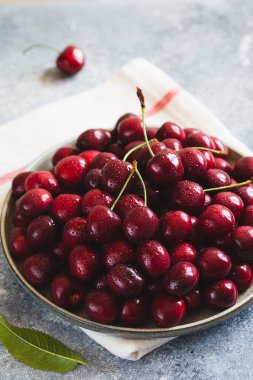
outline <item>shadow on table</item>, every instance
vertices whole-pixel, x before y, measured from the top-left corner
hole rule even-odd
[[[52,67],[45,70],[42,74],[40,78],[42,82],[47,83],[58,82],[63,80],[67,80],[71,78],[72,76],[67,75],[58,70],[56,67]]]

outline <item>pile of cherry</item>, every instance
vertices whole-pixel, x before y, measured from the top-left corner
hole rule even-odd
[[[230,307],[237,301],[238,293],[247,290],[252,284],[253,238],[253,157],[240,158],[233,168],[228,161],[228,148],[218,138],[209,136],[194,128],[184,129],[172,122],[166,122],[159,129],[147,128],[146,132],[150,143],[146,140],[142,121],[137,115],[127,114],[121,117],[112,131],[101,129],[91,129],[84,132],[77,138],[76,147],[62,147],[55,152],[52,159],[53,168],[49,171],[23,172],[14,179],[12,184],[13,196],[17,198],[10,244],[13,257],[22,262],[23,275],[29,283],[42,291],[50,285],[52,301],[61,307],[81,313],[91,319],[100,323],[136,326],[152,321],[163,328],[180,324],[184,316],[203,305],[218,310]]]

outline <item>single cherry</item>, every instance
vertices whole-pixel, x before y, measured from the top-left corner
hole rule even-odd
[[[92,189],[86,193],[83,197],[82,202],[82,212],[86,215],[88,215],[95,206],[101,205],[109,207],[111,207],[114,201],[114,197],[102,190],[96,189]]]
[[[229,174],[231,174],[233,169],[232,168],[232,167],[229,162],[222,158],[218,157],[216,157],[215,160],[215,168],[221,170],[222,170],[228,173]]]
[[[148,320],[149,316],[149,304],[146,298],[144,297],[136,297],[134,298],[126,299],[123,304],[122,309],[120,316],[120,319],[122,323],[132,326],[139,326],[144,324]]]
[[[183,144],[186,138],[186,137],[184,129],[183,129],[175,123],[171,122],[165,122],[158,130],[156,136],[157,139],[161,141],[168,138],[173,138],[179,140]]]
[[[235,165],[233,172],[233,177],[238,181],[243,181],[253,177],[253,157],[243,157],[239,159],[238,159]]]
[[[60,239],[54,246],[52,250],[53,255],[57,258],[64,264],[68,262],[69,253],[69,249]]]
[[[143,146],[134,152],[135,153],[134,158],[137,160],[139,169],[144,172],[146,169],[146,167],[150,159],[150,152],[148,147],[146,146],[148,145],[145,145]],[[166,150],[166,145],[161,142],[157,141],[153,141],[155,142],[150,142],[150,146],[154,155],[156,155],[164,150]],[[133,156],[133,155],[134,154],[130,155]]]
[[[229,256],[219,249],[215,247],[211,247],[204,250],[199,258],[197,262],[197,267],[200,273],[200,277],[204,280],[210,281],[214,281],[222,279],[226,277],[229,273],[231,269],[231,260]]]
[[[184,169],[185,173],[185,177],[190,180],[197,180],[203,178],[206,172],[207,168],[207,161],[205,157],[201,152],[196,149],[192,148],[185,148],[177,152],[182,162]]]
[[[212,138],[209,136],[201,132],[197,132],[199,133],[194,133],[190,134],[186,137],[185,144],[186,147],[204,147],[210,149],[215,149],[215,144]]]
[[[162,143],[168,148],[175,151],[179,150],[183,148],[182,144],[178,139],[172,138],[167,138],[163,140]]]
[[[57,266],[55,258],[51,255],[47,253],[38,253],[29,257],[25,260],[23,270],[25,279],[34,286],[43,286],[50,282],[56,272]]]
[[[199,213],[202,209],[204,205],[205,198],[205,194],[203,189],[198,183],[185,180],[186,181],[180,181],[176,186],[170,197],[170,202],[172,207],[177,210],[182,210],[191,214],[195,214]]]
[[[89,190],[99,188],[100,186],[102,175],[102,170],[100,169],[93,169],[89,171],[88,172],[85,177],[83,183],[85,190]]]
[[[17,227],[28,227],[26,226],[30,223],[31,219],[30,218],[26,218],[21,215],[16,211],[18,210],[15,210],[12,220],[14,226]]]
[[[200,290],[196,288],[197,289],[194,289],[190,292],[184,297],[186,302],[187,308],[188,311],[191,312],[196,310],[201,304],[202,298],[200,292]]]
[[[174,245],[186,239],[192,228],[191,220],[189,215],[182,211],[172,211],[164,214],[161,220],[160,227],[160,231],[162,239],[168,246]]]
[[[44,215],[36,218],[28,225],[27,230],[27,240],[30,246],[36,251],[43,251],[53,246],[57,240],[58,234],[58,229],[55,220],[50,216]]]
[[[122,227],[121,221],[118,215],[107,207],[102,205],[98,205],[92,209],[88,216],[87,221],[87,229],[89,237],[95,242],[100,243],[105,243],[109,242],[113,239],[115,239],[120,232]]]
[[[201,152],[204,156],[206,158],[207,164],[207,170],[210,169],[216,168],[215,158],[212,152],[203,150]]]
[[[17,208],[18,213],[25,218],[33,218],[43,214],[47,214],[50,210],[53,199],[51,193],[44,189],[38,188],[34,189],[32,189],[28,191],[23,195],[19,199],[18,203]]]
[[[75,217],[71,219],[65,224],[65,225],[63,229],[62,236],[62,240],[64,244],[65,245],[70,249],[71,249],[78,245],[89,243],[89,240],[87,232],[87,221],[85,218],[81,217]]]
[[[224,186],[227,186],[231,184],[231,179],[228,173],[224,172],[223,170],[217,169],[208,169],[206,173],[205,178],[206,184],[207,182],[208,187],[212,188]]]
[[[235,284],[235,283],[230,280],[226,279],[223,279],[209,285],[204,291],[204,295],[205,301],[207,306],[213,309],[227,308],[233,306],[237,300],[238,294],[237,288]]]
[[[141,120],[138,116],[132,115],[129,116],[124,118],[120,121],[118,122],[117,129],[117,134],[118,138],[121,143],[126,144],[130,143],[132,141],[139,140],[143,139],[143,131],[142,127]]]
[[[236,251],[241,259],[248,261],[253,259],[253,227],[251,226],[238,226],[233,232],[231,237],[232,237],[233,244]]]
[[[109,143],[110,143],[112,138],[110,132],[106,130],[102,129],[89,129],[84,132],[78,137],[76,145],[81,151],[86,150],[93,150],[104,151]]]
[[[197,257],[197,252],[195,248],[192,244],[186,242],[182,242],[175,246],[170,252],[171,260],[173,264],[184,261],[185,262],[190,262],[194,263],[196,261]]]
[[[107,284],[111,291],[116,294],[125,297],[132,297],[136,296],[143,290],[144,286],[144,279],[137,269],[128,265],[124,264],[119,264],[121,265],[114,266],[109,272],[107,276]]]
[[[182,297],[176,298],[166,294],[159,294],[154,300],[152,304],[151,309],[152,320],[159,326],[165,328],[172,327],[179,324],[183,319],[186,313],[186,305]]]
[[[246,264],[234,264],[231,271],[230,275],[230,279],[235,283],[237,287],[239,292],[243,292],[247,290],[251,286],[253,278],[253,273],[251,268],[250,265]]]
[[[121,159],[122,157],[123,159],[124,154],[124,150],[123,145],[116,142],[114,143],[112,143],[107,146],[108,153],[109,152],[115,154],[116,157]]]
[[[245,207],[242,214],[241,219],[240,221],[242,225],[251,226],[253,226],[253,205],[251,205],[246,207]]]
[[[24,231],[23,233],[16,233],[16,236],[12,236],[10,244],[10,250],[12,254],[16,259],[21,260],[25,259],[26,258],[34,252],[32,250],[28,243],[27,238],[25,235]]]
[[[144,206],[144,201],[138,196],[134,194],[126,194],[122,196],[117,203],[114,209],[115,213],[123,220],[129,211],[136,207],[140,206]],[[143,188],[142,191],[143,193]]]
[[[225,159],[228,155],[229,151],[228,152],[228,147],[218,138],[214,136],[211,136],[212,140],[214,143],[214,149],[220,151],[224,152],[223,153],[223,157],[225,157]],[[214,155],[216,155],[215,152]]]
[[[167,271],[170,266],[170,257],[168,252],[162,244],[158,242],[153,240],[154,241],[148,241],[141,244],[138,248],[136,252],[136,259],[138,263],[145,273],[152,277],[161,277]]]
[[[100,154],[100,151],[96,150],[86,150],[88,151],[84,151],[79,154],[80,157],[84,159],[85,159],[85,160],[88,166],[94,158],[99,154]]]
[[[116,265],[121,264],[125,264],[130,263],[133,261],[134,257],[134,251],[133,247],[130,243],[123,239],[118,239],[104,245],[103,252],[103,259],[104,265],[107,270],[109,270]]]
[[[215,194],[212,200],[213,205],[214,204],[219,204],[225,206],[229,209],[231,210],[235,217],[235,219],[239,219],[244,208],[244,205],[242,199],[236,194],[232,192],[226,191],[222,192],[220,192]]]
[[[87,171],[88,165],[85,159],[79,156],[68,156],[58,162],[55,168],[55,172],[56,176],[61,184],[65,187],[69,189],[74,188],[81,184],[82,181]]]
[[[25,181],[28,176],[32,173],[31,171],[27,171],[25,172],[19,173],[19,174],[15,176],[12,182],[12,194],[17,198],[18,198],[24,194],[26,192],[25,187]]]
[[[25,183],[25,190],[28,191],[35,188],[42,188],[48,191],[52,194],[56,194],[59,189],[59,185],[58,181],[54,175],[51,172],[47,171],[37,171],[39,172],[34,172],[32,173],[26,178]]]
[[[79,280],[84,281],[89,281],[97,275],[99,269],[100,263],[100,259],[97,252],[94,249],[87,245],[78,245],[70,252],[69,259],[69,264],[70,270],[73,276]]]
[[[73,147],[68,146],[64,146],[64,147],[59,148],[54,154],[52,158],[52,162],[54,166],[60,161],[64,158],[68,156],[76,155],[78,154],[78,150]]]
[[[74,310],[78,309],[82,306],[84,295],[84,289],[81,283],[67,274],[61,274],[56,276],[52,282],[51,287],[51,296],[54,303],[59,306],[70,310]]]
[[[166,292],[173,296],[182,296],[188,293],[194,289],[198,285],[199,279],[199,273],[195,265],[191,263],[187,262],[178,262],[171,267],[167,272],[164,277],[163,284]]]
[[[85,63],[85,58],[83,53],[81,49],[73,45],[70,45],[65,48],[58,56],[56,62],[56,64],[59,70],[66,74],[71,75],[75,74],[81,70],[84,67]]]
[[[93,290],[88,293],[85,297],[84,308],[85,312],[90,319],[100,323],[108,324],[114,322],[117,317],[119,313],[119,307],[117,297],[110,292],[106,290]]]
[[[59,194],[54,200],[52,204],[52,208],[51,211],[52,215],[56,220],[58,222],[62,224],[64,224],[70,219],[74,217],[82,215],[81,214],[81,202],[82,198],[79,195],[75,194]]]
[[[253,185],[245,185],[247,186],[237,187],[239,188],[234,188],[234,191],[241,197],[243,201],[245,206],[252,205],[253,205]]]
[[[114,153],[106,152],[101,152],[90,162],[89,166],[89,170],[94,169],[103,169],[103,168],[107,163],[108,162],[112,160],[116,160],[117,158],[117,157]]]
[[[195,128],[186,128],[184,129],[186,136],[187,136],[191,134],[192,133],[197,133],[201,132],[199,129]]]
[[[232,231],[235,227],[235,218],[232,212],[226,207],[218,204],[214,204],[207,207],[202,213],[199,218],[198,226],[201,233],[205,236],[209,238],[214,238],[225,235]]]
[[[125,183],[129,175],[132,170],[132,164],[129,163],[118,159],[114,160],[111,160],[104,166],[102,170],[101,187],[106,191],[109,193],[114,195],[114,196],[118,195],[121,189]],[[130,184],[131,186],[131,182],[130,180]]]

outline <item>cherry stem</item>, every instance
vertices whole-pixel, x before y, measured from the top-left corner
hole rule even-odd
[[[204,147],[200,147],[196,146],[198,147],[191,147],[198,150],[200,150],[209,151],[216,154],[221,155],[225,155],[228,153],[225,151],[217,150],[209,148]]]
[[[32,50],[36,48],[43,48],[55,51],[55,52],[60,53],[60,51],[56,48],[50,45],[44,44],[34,44],[29,46],[23,50],[23,54],[25,54]]]
[[[137,87],[137,95],[139,99],[141,107],[142,118],[142,122],[144,138],[146,142],[146,144],[150,153],[151,157],[153,157],[155,156],[152,150],[148,139],[145,122],[145,99],[143,93],[141,89]]]
[[[143,188],[144,202],[145,207],[147,207],[147,195],[146,186],[140,173],[138,169],[137,170],[137,166],[135,171],[136,173],[136,174],[138,177],[141,183]]]
[[[215,191],[220,190],[224,190],[233,188],[237,188],[242,186],[249,185],[253,183],[253,179],[249,179],[251,180],[247,180],[243,182],[230,185],[226,186],[216,187],[214,188],[204,189],[205,192]]]
[[[137,167],[137,161],[133,161],[132,166],[133,164],[133,167],[125,183],[119,193],[117,197],[111,207],[111,211],[112,211],[121,197],[125,190],[133,175],[136,171]]]
[[[146,145],[147,145],[145,141],[144,143],[142,143],[134,147],[127,152],[123,159],[123,161],[126,161],[127,159],[131,154],[132,153],[142,147]],[[148,143],[157,142],[159,141],[155,138],[148,141],[150,142]]]

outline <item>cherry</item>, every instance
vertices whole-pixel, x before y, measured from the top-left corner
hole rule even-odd
[[[90,242],[88,237],[87,230],[87,221],[85,218],[81,217],[75,217],[67,221],[63,229],[62,238],[62,240],[63,244],[67,246],[69,250],[73,248],[77,245],[88,243]]]
[[[118,239],[106,244],[103,249],[103,259],[104,265],[107,270],[109,270],[116,265],[121,264],[125,264],[130,263],[133,261],[134,255],[134,251],[132,245],[125,240],[123,239]]]
[[[43,215],[36,218],[28,225],[27,230],[27,240],[30,246],[36,251],[42,251],[53,246],[58,236],[58,229],[55,220],[50,216]]]
[[[210,204],[211,206],[212,200],[211,196],[207,193],[205,193],[204,203],[203,205],[203,209],[209,206]]]
[[[67,188],[74,188],[81,184],[82,181],[87,171],[88,165],[86,161],[86,160],[79,156],[68,156],[58,162],[55,168],[55,172],[56,176],[62,185]]]
[[[73,276],[78,279],[82,281],[89,281],[97,275],[99,268],[100,264],[100,260],[98,254],[94,249],[89,246],[85,245],[78,245],[70,252],[69,257],[69,264],[70,270]]]
[[[132,326],[139,326],[144,324],[148,320],[149,316],[149,304],[146,298],[142,297],[136,297],[134,298],[126,299],[123,304],[122,309],[120,316],[120,319],[122,323]]]
[[[120,116],[115,125],[113,132],[115,134],[117,134],[117,128],[121,121],[124,121],[122,120],[126,119],[131,116],[138,117],[136,114],[128,112],[129,113],[126,113],[121,116]]]
[[[225,206],[229,209],[231,210],[235,217],[235,219],[239,219],[240,216],[244,208],[244,205],[242,200],[239,196],[234,193],[224,191],[226,192],[220,192],[214,195],[212,202],[214,204],[219,204]]]
[[[152,319],[157,325],[165,328],[172,327],[179,324],[183,319],[186,313],[186,306],[183,298],[175,298],[169,295],[165,294],[159,294],[154,300],[151,307],[151,311]]]
[[[19,174],[15,176],[12,182],[12,194],[17,198],[18,198],[24,194],[26,190],[25,189],[25,181],[28,176],[32,173],[31,171],[27,171],[25,172],[19,173]]]
[[[113,144],[109,144],[107,147],[108,152],[112,153],[116,155],[116,157],[121,158],[123,158],[124,153],[123,152],[124,150],[122,145],[118,143],[111,143]]]
[[[144,145],[136,151],[135,158],[136,159],[138,163],[138,166],[142,172],[143,171],[146,169],[147,164],[150,159],[150,152],[148,147],[146,146],[148,145]],[[154,155],[156,155],[166,149],[166,145],[161,142],[157,141],[153,142],[150,142],[150,146]]]
[[[236,286],[232,281],[227,279],[223,279],[209,285],[204,291],[204,295],[205,301],[207,306],[213,309],[227,308],[232,306],[236,303],[238,295],[238,292]]]
[[[228,173],[229,174],[231,174],[233,169],[232,170],[232,166],[229,163],[229,162],[222,158],[218,157],[216,158],[215,159],[215,168],[221,170],[222,170]]]
[[[81,49],[73,45],[70,45],[65,48],[58,56],[56,62],[56,64],[59,70],[66,74],[71,75],[75,74],[81,70],[84,66],[85,64],[85,60],[84,55]]]
[[[227,186],[231,184],[231,179],[228,173],[224,172],[223,170],[217,169],[208,169],[205,176],[205,180],[209,187],[216,187]]]
[[[138,116],[132,115],[129,116],[124,118],[120,121],[118,122],[117,127],[117,135],[120,142],[124,144],[127,144],[133,141],[143,139],[143,131],[142,127],[141,120]]]
[[[199,271],[201,278],[208,281],[213,281],[222,279],[226,277],[229,273],[231,269],[231,260],[229,256],[219,249],[214,247],[212,247],[204,250],[199,258],[197,262],[197,267]]]
[[[217,137],[211,136],[212,140],[214,144],[214,149],[220,151],[224,152],[223,153],[223,156],[226,157],[227,157],[229,152],[228,151],[228,147],[219,139]],[[215,153],[214,154],[215,156]]]
[[[51,211],[52,215],[56,220],[58,222],[62,224],[64,224],[70,219],[77,216],[81,215],[81,202],[82,198],[79,195],[75,194],[59,194],[54,200],[52,204],[52,207]]]
[[[215,144],[211,137],[201,132],[197,132],[199,133],[194,133],[190,134],[186,137],[185,144],[186,147],[202,147],[210,149],[215,149]]]
[[[158,130],[156,136],[157,139],[161,141],[167,138],[173,138],[178,140],[182,143],[184,142],[186,138],[185,131],[179,126],[175,123],[171,122],[165,122]]]
[[[122,187],[126,181],[133,167],[130,163],[117,159],[116,160],[112,160],[107,163],[103,168],[102,170],[101,187],[106,191],[114,195],[118,195]]]
[[[17,210],[19,214],[21,214],[22,217],[27,218],[33,218],[43,214],[47,214],[50,210],[53,199],[52,196],[47,190],[39,188],[35,188],[37,189],[32,189],[28,191],[19,198],[19,201],[17,206]]]
[[[199,246],[202,240],[200,236],[199,237],[198,224],[198,218],[194,216],[190,216],[191,224],[191,228],[190,232],[187,236],[187,239],[188,241],[196,246]]]
[[[23,227],[14,227],[11,232],[11,241],[16,238],[20,235],[25,235],[26,231],[27,230]]]
[[[182,211],[172,211],[164,214],[164,215],[161,219],[161,225],[160,230],[161,236],[164,242],[169,246],[176,244],[184,240],[190,232],[192,228],[191,220],[189,215]]]
[[[210,169],[216,168],[216,160],[212,152],[208,151],[202,150],[202,152],[201,152],[204,156],[206,158],[207,164],[207,170]]]
[[[168,252],[164,246],[160,243],[156,241],[148,241],[141,244],[138,248],[136,254],[136,259],[141,268],[151,277],[161,277],[167,271],[170,266],[170,257]]]
[[[155,185],[150,183],[148,180],[144,180],[145,188],[146,186],[147,198],[147,203],[149,207],[154,208],[158,207],[160,203],[161,199],[161,189],[160,189]],[[143,197],[143,187],[141,183],[139,181],[135,187],[135,192],[141,197]]]
[[[225,235],[232,231],[235,227],[235,218],[232,212],[226,207],[218,204],[214,204],[207,207],[202,213],[199,218],[198,226],[201,233],[206,237],[213,238]]]
[[[253,177],[253,157],[243,157],[239,159],[238,159],[235,165],[233,172],[233,176],[237,181],[241,181],[246,180],[249,178]]]
[[[237,287],[239,292],[243,292],[247,290],[251,286],[253,277],[253,273],[251,268],[250,265],[246,264],[234,264],[232,268],[232,270],[230,274],[230,279],[235,283]]]
[[[163,283],[161,278],[154,278],[156,279],[152,279],[147,285],[147,296],[152,298],[152,299],[159,294],[160,294],[164,291],[163,288]]]
[[[152,139],[156,137],[157,131],[158,129],[157,128],[153,128],[149,127],[148,129],[147,127],[147,133],[148,139]]]
[[[167,138],[162,141],[162,142],[166,147],[172,150],[176,150],[175,151],[179,150],[183,148],[182,144],[178,139],[172,138]]]
[[[114,322],[117,317],[119,313],[119,309],[118,302],[117,298],[110,292],[106,290],[93,290],[88,293],[85,297],[84,308],[85,312],[89,318],[97,322],[107,324]]]
[[[176,184],[178,182],[183,178],[184,174],[184,170],[183,165],[180,158],[177,153],[169,149],[165,149],[150,159],[147,165],[147,172],[148,176],[152,182],[160,186],[164,186]]]
[[[201,295],[199,289],[194,289],[186,295],[185,294],[185,298],[184,296],[186,302],[187,308],[187,310],[191,312],[196,310],[200,305],[202,300],[201,299]]]
[[[164,277],[163,284],[166,292],[173,296],[182,296],[193,290],[198,284],[199,280],[199,274],[197,268],[192,263],[186,262],[178,262],[171,267],[167,272]]]
[[[210,244],[217,247],[218,248],[224,251],[230,255],[232,252],[232,246],[231,233],[228,234],[223,236],[212,238]]]
[[[34,286],[38,287],[43,286],[50,282],[56,272],[57,267],[55,258],[51,255],[47,253],[38,253],[29,257],[25,260],[23,270],[25,279]]]
[[[60,161],[64,158],[68,156],[76,155],[78,154],[78,150],[72,147],[68,146],[64,146],[64,147],[59,148],[54,154],[52,158],[52,162],[54,166]]]
[[[100,153],[90,162],[89,167],[90,171],[92,169],[103,169],[103,168],[106,164],[108,162],[112,160],[116,160],[117,158],[117,156],[113,153],[107,152],[104,152]]]
[[[203,188],[197,183],[185,180],[187,181],[179,181],[171,195],[171,204],[174,209],[181,210],[194,214],[199,213],[204,205],[205,198],[205,194]]]
[[[149,240],[154,236],[158,229],[159,225],[159,220],[154,212],[150,209],[144,206],[139,206],[130,210],[125,217],[123,221],[123,230],[125,235],[129,241],[135,244],[138,244],[144,241]]]
[[[95,281],[94,284],[94,289],[99,290],[108,290],[107,284],[106,282],[107,278],[105,274],[103,274],[99,276],[98,277]]]
[[[111,241],[111,240],[116,238],[119,233],[121,229],[121,221],[117,214],[112,211],[107,207],[102,205],[98,205],[92,209],[88,216],[87,221],[87,229],[89,237],[94,241],[98,243],[106,243]]]
[[[244,225],[249,226],[253,226],[253,205],[252,205],[244,208],[241,219],[241,224]]]
[[[93,150],[104,151],[109,143],[110,143],[112,138],[110,132],[103,129],[90,129],[85,131],[78,137],[76,145],[81,151],[86,150]]]
[[[245,206],[252,205],[253,205],[253,185],[246,185],[248,186],[244,186],[237,188],[235,188],[234,191],[241,197],[243,201]]]
[[[184,261],[186,262],[190,262],[194,263],[196,261],[197,257],[197,252],[195,248],[192,244],[186,242],[182,242],[175,246],[172,251],[170,251],[171,260],[173,264]]]
[[[59,189],[59,185],[58,181],[54,175],[51,172],[47,171],[37,171],[39,172],[34,172],[32,173],[26,178],[25,183],[25,190],[28,191],[35,188],[42,188],[48,191],[52,194],[56,194]]]
[[[140,145],[145,143],[144,140],[138,140],[128,143],[124,148],[123,155],[125,156],[130,150]],[[134,151],[128,155],[127,160],[130,162],[137,158],[136,157],[140,148]],[[126,158],[123,159],[126,160]],[[150,159],[150,156],[149,157]]]
[[[85,215],[88,215],[95,206],[101,205],[109,207],[111,207],[114,201],[114,199],[111,195],[107,193],[102,190],[97,189],[93,189],[89,191],[83,196],[82,203],[82,210]]]
[[[54,303],[59,306],[71,310],[75,310],[80,308],[83,302],[84,294],[84,289],[82,285],[76,280],[67,274],[61,274],[56,276],[53,281],[51,285],[51,297]]]
[[[134,194],[126,194],[122,196],[117,203],[114,209],[117,215],[122,219],[124,219],[124,218],[130,210],[139,206],[144,206],[144,203],[142,199],[138,196]]]
[[[10,244],[10,250],[12,254],[16,259],[21,260],[25,259],[27,257],[32,254],[33,251],[32,250],[28,243],[27,239],[23,231],[22,233],[18,232],[20,233],[15,232],[17,233],[13,236],[12,236]]]
[[[16,210],[13,216],[13,217],[12,221],[14,226],[19,227],[25,227],[30,223],[30,219],[28,218],[26,218],[20,215],[17,211],[18,210]]]
[[[84,151],[79,154],[79,158],[80,157],[86,160],[87,165],[89,165],[95,157],[99,154],[100,154],[100,151],[96,150],[86,150],[88,151]]]
[[[121,265],[114,266],[109,272],[107,276],[107,284],[111,291],[116,294],[125,297],[132,297],[136,296],[143,290],[144,286],[144,279],[138,271],[133,267],[123,264],[119,264]]]
[[[186,136],[187,136],[193,133],[197,133],[202,132],[198,129],[196,128],[186,128],[184,129]]]
[[[89,190],[98,188],[100,186],[102,175],[102,170],[100,169],[93,169],[89,171],[88,172],[85,177],[83,183],[85,190]]]
[[[252,260],[253,258],[253,227],[251,226],[240,226],[235,229],[232,234],[232,240],[236,251],[241,259],[246,260]]]
[[[201,152],[196,149],[192,148],[185,148],[177,152],[183,164],[184,169],[186,177],[191,180],[195,180],[203,178],[207,169],[207,161],[205,157]]]
[[[56,257],[64,264],[68,261],[69,253],[69,249],[60,239],[54,246],[52,252],[55,257]]]

